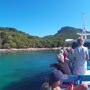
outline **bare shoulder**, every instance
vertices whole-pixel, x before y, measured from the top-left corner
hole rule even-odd
[[[72,87],[67,87],[69,88],[61,89],[64,90],[72,90]]]
[[[54,90],[63,90],[65,89],[60,89],[60,87],[56,87],[56,88],[51,89]]]

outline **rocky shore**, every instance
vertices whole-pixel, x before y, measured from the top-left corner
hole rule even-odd
[[[0,49],[0,53],[12,52],[25,51],[32,51],[45,50],[60,50],[62,48],[60,47],[56,48],[58,47],[54,48],[23,48],[25,49],[22,48],[18,49],[14,48],[8,49]]]

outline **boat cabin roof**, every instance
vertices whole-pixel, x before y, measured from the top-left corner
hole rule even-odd
[[[64,47],[65,46],[70,43],[72,43],[72,48],[78,47],[77,46],[77,40],[73,39],[66,39],[64,43]],[[84,46],[88,47],[90,50],[90,39],[84,39]]]
[[[77,41],[78,40],[71,39],[67,39],[66,38],[65,43],[76,43]],[[90,43],[90,39],[84,39],[84,43]]]

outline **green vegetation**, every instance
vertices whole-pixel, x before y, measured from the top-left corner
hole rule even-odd
[[[0,48],[32,48],[30,47],[35,48],[46,48],[59,47],[63,45],[64,44],[64,40],[67,38],[71,38],[75,39],[79,36],[75,33],[83,31],[80,29],[75,28],[71,27],[64,27],[60,29],[62,30],[60,30],[54,35],[46,36],[42,38],[36,36],[32,36],[21,31],[19,31],[14,28],[9,28],[7,27],[3,28],[5,27],[0,27]]]

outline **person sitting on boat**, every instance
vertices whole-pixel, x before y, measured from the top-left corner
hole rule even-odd
[[[74,50],[74,59],[75,63],[74,61],[74,67],[73,74],[77,75],[80,74],[85,74],[87,70],[87,61],[89,58],[88,54],[88,50],[86,46],[85,48],[83,45],[84,43],[84,39],[80,37],[77,39],[78,48],[77,46]]]
[[[82,84],[75,86],[72,85],[72,84],[68,87],[63,89],[58,85],[63,85],[63,81],[68,79],[70,77],[68,75],[64,74],[60,71],[59,70],[56,70],[52,71],[49,77],[49,78],[48,82],[47,82],[42,85],[40,90],[89,90],[87,85],[86,84]]]
[[[57,56],[58,63],[51,64],[51,65],[49,66],[54,67],[59,70],[63,72],[62,73],[70,75],[72,74],[69,67],[67,62],[65,60],[66,57],[63,57],[68,55],[66,54],[68,53],[63,53],[65,52],[61,49],[59,54]],[[65,55],[63,55],[63,54],[64,54]]]
[[[65,63],[64,62],[64,54],[63,56],[64,50],[62,48],[57,56],[58,63],[59,62]]]
[[[70,53],[71,47],[69,45],[66,49],[66,50],[68,53],[69,55]]]

